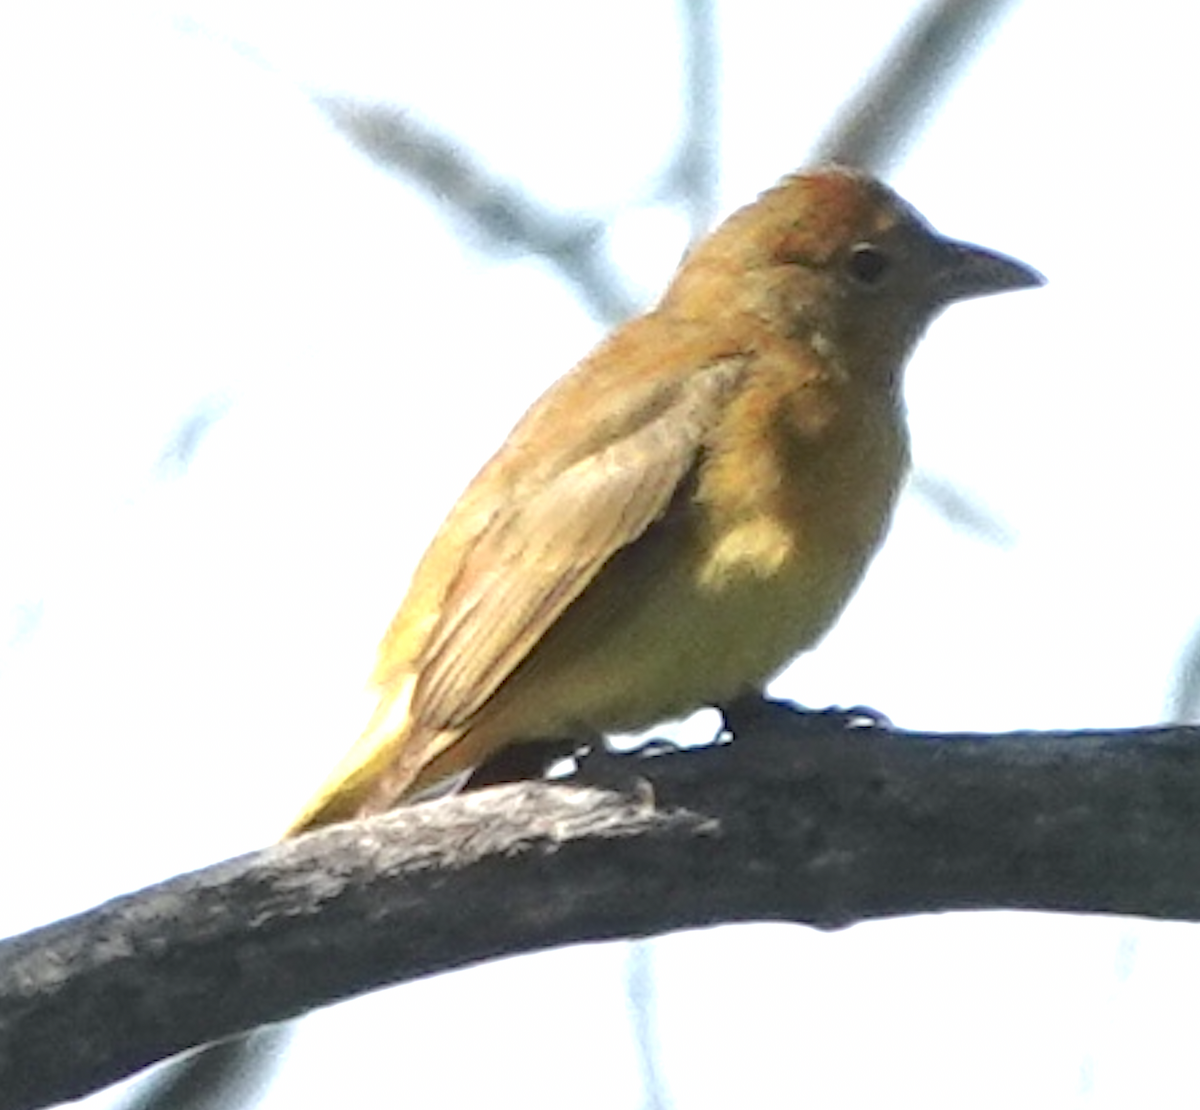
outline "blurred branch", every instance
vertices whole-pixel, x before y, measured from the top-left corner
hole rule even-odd
[[[770,706],[742,725],[733,743],[651,759],[585,761],[585,774],[640,776],[626,793],[594,786],[530,782],[462,795],[316,833],[157,886],[0,944],[0,1110],[27,1110],[80,1095],[186,1048],[382,986],[503,956],[572,943],[648,935],[724,922],[776,920],[833,928],[893,915],[990,908],[1120,913],[1200,920],[1200,728],[1076,733],[929,736],[846,726]]]
[[[178,423],[156,461],[153,474],[160,480],[175,480],[184,476],[194,460],[197,453],[215,424],[228,413],[232,402],[227,396],[213,395],[202,400]]]
[[[668,1110],[671,1104],[662,1072],[657,1043],[657,986],[654,963],[654,946],[651,940],[641,940],[629,945],[625,973],[627,1008],[632,1031],[643,1095],[642,1110]]]
[[[128,1097],[119,1100],[113,1110],[236,1110],[258,1106],[284,1062],[295,1032],[294,1024],[265,1026],[248,1035],[206,1046],[202,1051],[191,1053],[146,1077],[147,1081],[136,1085]]]
[[[953,529],[1001,549],[1009,549],[1015,544],[1014,531],[984,504],[964,491],[952,481],[924,470],[914,470],[909,483],[913,493],[919,497]]]
[[[1168,699],[1167,719],[1173,721],[1194,721],[1200,718],[1200,627],[1196,627],[1178,660],[1172,689]]]
[[[809,156],[809,163],[838,162],[883,176],[917,138],[941,100],[949,94],[952,85],[1007,10],[1013,6],[1013,0],[932,0],[912,19],[850,99],[840,108]],[[1013,545],[1012,532],[985,507],[948,480],[917,470],[910,481],[914,493],[956,530],[1004,549]]]
[[[678,0],[682,45],[681,133],[660,194],[666,199],[681,204],[688,216],[689,244],[697,243],[714,225],[718,214],[720,173],[719,136],[720,53],[714,0]],[[653,943],[642,940],[629,946],[625,971],[627,1008],[642,1089],[642,1110],[666,1110],[670,1106],[657,1043],[657,991]]]
[[[719,199],[719,132],[718,109],[720,82],[719,46],[714,0],[679,0],[683,46],[682,131],[672,163],[667,172],[664,193],[667,197],[680,200],[687,210],[691,243],[703,236],[716,222]]]
[[[20,601],[11,606],[6,623],[8,627],[4,629],[5,635],[0,636],[0,648],[14,648],[22,644],[32,637],[44,619],[46,608],[45,598],[35,597],[28,600]]]
[[[850,100],[846,102],[816,144],[808,161],[815,163],[834,161],[882,175],[896,162],[924,128],[938,102],[946,97],[954,81],[1014,0],[933,0],[911,21]]]
[[[605,244],[607,223],[601,219],[557,212],[534,200],[528,192],[492,174],[466,148],[393,106],[313,93],[313,100],[352,143],[376,162],[424,189],[496,247],[543,257],[569,283],[596,321],[610,326],[628,318],[642,307],[625,278],[609,261]],[[717,212],[719,180],[717,109],[719,82],[718,46],[713,0],[680,0],[683,46],[683,128],[674,157],[665,174],[664,194],[686,207],[693,242],[712,226]]]
[[[614,324],[640,309],[619,272],[609,263],[604,243],[606,226],[602,220],[556,212],[535,202],[527,192],[492,174],[460,145],[405,112],[385,104],[369,104],[347,97],[313,94],[313,100],[352,143],[379,164],[425,190],[494,246],[540,256],[550,263],[574,289],[589,312],[601,323]]]

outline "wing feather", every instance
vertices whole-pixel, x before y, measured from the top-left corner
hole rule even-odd
[[[437,623],[424,643],[412,705],[412,720],[433,731],[466,725],[613,556],[640,536],[665,512],[679,487],[696,468],[707,433],[720,416],[723,401],[742,370],[742,360],[725,359],[702,368],[682,380],[659,379],[650,386],[657,394],[651,399],[626,396],[623,402],[651,415],[632,430],[532,485],[528,483],[491,512],[446,592]]]

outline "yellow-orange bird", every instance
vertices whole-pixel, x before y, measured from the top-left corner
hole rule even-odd
[[[686,256],[658,305],[614,332],[533,405],[463,493],[429,546],[381,646],[372,682],[379,703],[365,731],[292,826],[289,833],[381,811],[478,766],[513,745],[630,730],[758,690],[794,656],[814,645],[840,615],[887,530],[910,455],[901,389],[902,368],[927,324],[953,301],[1042,284],[1038,273],[1011,258],[943,237],[886,186],[858,172],[831,168],[792,175],[729,218]]]

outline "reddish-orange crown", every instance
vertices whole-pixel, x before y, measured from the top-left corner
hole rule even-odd
[[[868,238],[901,219],[914,218],[916,214],[888,188],[872,178],[848,169],[832,167],[817,171],[790,174],[750,204],[735,212],[696,251],[739,254],[744,263],[804,261],[819,265],[857,239]]]

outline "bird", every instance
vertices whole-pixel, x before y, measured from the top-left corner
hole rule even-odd
[[[370,684],[376,707],[365,730],[287,829],[285,836],[372,814],[457,785],[491,762],[600,735],[631,731],[760,692],[782,668],[821,639],[845,608],[887,532],[911,458],[901,379],[909,356],[932,319],[953,302],[1042,285],[1041,274],[1009,256],[942,236],[888,186],[861,171],[830,166],[789,174],[688,250],[657,304],[619,327],[535,401],[456,501],[417,566],[406,594],[380,645]]]
[[[689,249],[657,305],[616,329],[534,403],[456,501],[426,550],[380,644],[370,684],[376,707],[364,731],[283,833],[286,839],[474,783],[541,774],[550,759],[607,733],[639,730],[704,706],[725,707],[756,696],[791,659],[816,645],[844,610],[888,530],[910,458],[901,373],[931,320],[953,302],[1044,284],[1039,272],[1009,256],[942,236],[889,187],[859,170],[826,166],[788,175]],[[234,1084],[261,1081],[268,1067],[255,1055],[288,1035],[278,1029],[266,1042],[240,1036],[180,1059],[124,1110],[177,1110],[231,1101]]]

